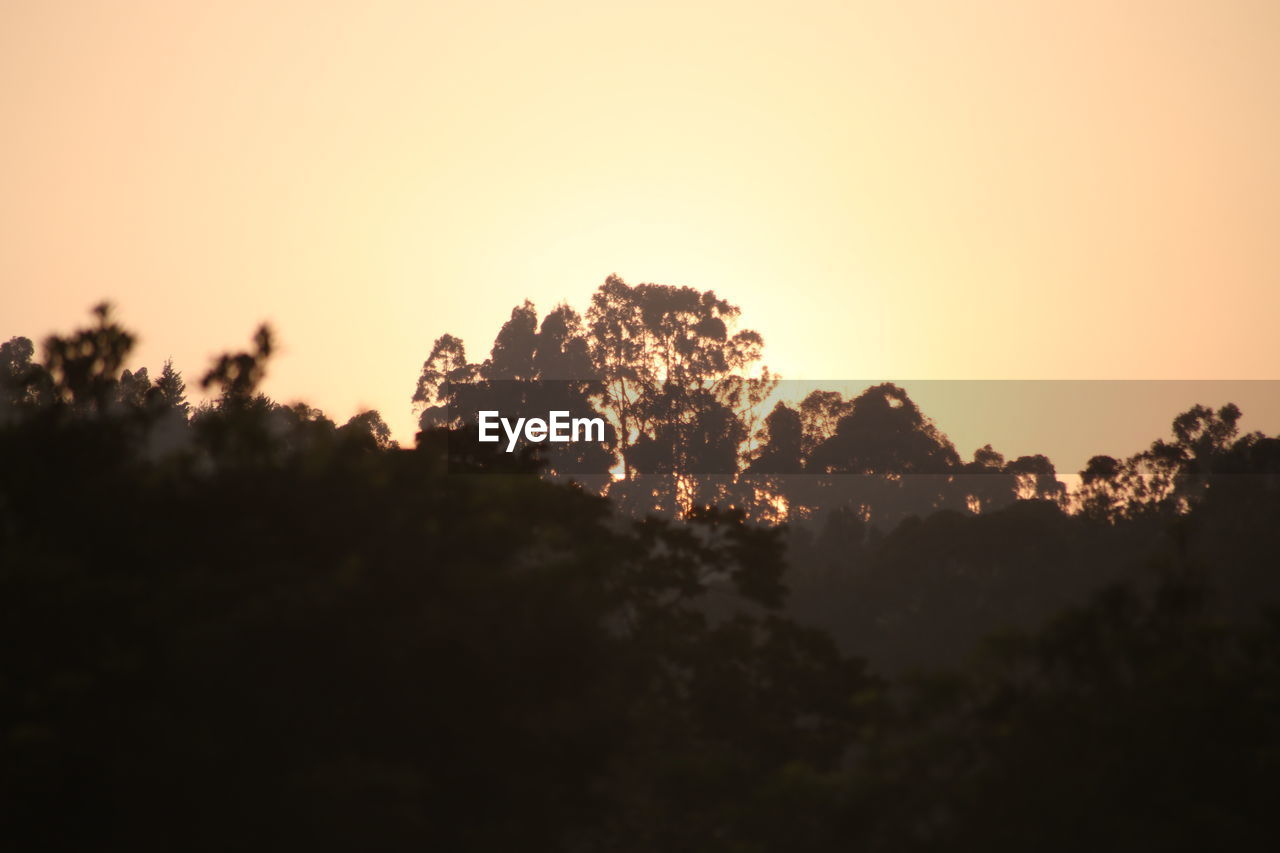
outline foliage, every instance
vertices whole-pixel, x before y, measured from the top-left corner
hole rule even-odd
[[[0,345],[0,846],[24,850],[703,850],[712,851],[1200,849],[1265,849],[1274,836],[1280,749],[1280,617],[1274,555],[1280,550],[1280,438],[1238,434],[1239,409],[1196,407],[1173,420],[1172,435],[1127,461],[1095,456],[1078,506],[1064,499],[1051,462],[1041,455],[1008,460],[988,445],[966,462],[899,387],[878,386],[851,400],[820,391],[796,407],[777,406],[757,429],[735,407],[755,394],[703,347],[724,339],[737,310],[711,295],[613,284],[588,324],[563,305],[538,323],[531,305],[518,306],[483,364],[471,365],[456,338],[437,341],[417,389],[425,419],[415,449],[398,448],[378,412],[360,412],[341,427],[310,405],[281,406],[258,391],[274,342],[263,328],[248,351],[219,357],[203,382],[220,396],[191,410],[180,373],[123,369],[133,338],[100,308],[91,327],[47,341],[44,365],[24,337]],[[584,403],[617,406],[603,386],[624,376],[631,394],[633,485],[700,436],[725,435],[741,466],[707,503],[684,491],[684,512],[648,515],[619,510],[619,498],[537,476],[547,460],[496,451],[449,417],[450,403],[554,378]],[[650,337],[636,365],[595,361],[591,324],[600,319]],[[757,524],[769,509],[793,524]],[[906,512],[917,497],[931,513]]]
[[[377,413],[364,413],[339,429],[314,408],[278,406],[256,393],[271,339],[259,333],[255,351],[219,358],[208,377],[224,396],[193,414],[190,442],[158,458],[147,452],[157,423],[126,384],[97,373],[127,406],[85,419],[36,415],[0,428],[0,733],[0,838],[17,849],[536,849],[633,844],[640,838],[689,838],[712,850],[721,838],[746,838],[752,814],[734,793],[767,791],[797,761],[829,766],[858,717],[848,698],[872,682],[828,640],[777,615],[783,555],[780,531],[750,527],[740,515],[710,511],[685,522],[619,519],[599,496],[529,476],[458,474],[429,430],[417,450],[396,449]],[[706,606],[711,597],[738,603],[717,617]]]

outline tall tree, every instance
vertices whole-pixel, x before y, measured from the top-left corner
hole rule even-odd
[[[751,436],[744,417],[777,383],[767,372],[755,379],[746,375],[760,358],[764,339],[752,329],[733,330],[741,309],[709,291],[653,284],[627,285],[621,278],[611,275],[593,296],[587,316],[592,355],[605,386],[605,406],[614,419],[623,444],[624,479],[639,473],[678,479],[691,472],[736,473],[744,442]]]
[[[175,369],[171,359],[166,359],[160,376],[156,378],[151,394],[152,398],[165,409],[177,410],[185,416],[189,410],[190,406],[186,399],[186,385],[181,373]]]
[[[601,395],[580,315],[565,304],[554,309],[539,325],[535,306],[527,300],[513,309],[510,317],[497,334],[488,359],[478,364],[468,362],[463,342],[448,334],[437,340],[420,376],[413,401],[421,407],[421,428],[444,427],[474,434],[479,411],[498,411],[504,418],[529,417],[546,418],[550,412],[565,411],[575,418],[602,417],[596,406]],[[541,445],[538,450],[551,476],[585,476],[602,488],[615,461],[613,430],[606,430],[604,441]]]
[[[464,383],[470,381],[476,373],[476,366],[468,363],[464,343],[453,335],[445,334],[435,340],[431,351],[423,365],[412,400],[415,407],[419,412],[419,427],[423,430],[436,426],[446,426],[449,421],[448,400],[451,382]]]

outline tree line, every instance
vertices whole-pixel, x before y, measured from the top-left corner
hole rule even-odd
[[[1130,459],[1092,459],[1078,505],[1065,505],[1051,469],[984,449],[965,462],[899,387],[877,386],[849,401],[827,392],[751,421],[771,377],[745,378],[763,342],[735,327],[738,309],[709,293],[609,280],[583,319],[561,305],[539,323],[531,306],[519,306],[482,364],[469,363],[460,342],[442,337],[428,357],[417,391],[423,425],[413,448],[396,446],[377,412],[337,425],[309,405],[281,406],[258,391],[275,345],[270,329],[216,360],[199,379],[212,399],[193,406],[177,369],[123,371],[134,337],[101,307],[86,328],[45,340],[41,359],[24,337],[0,345],[0,840],[13,849],[614,850],[909,851],[1263,848],[1275,835],[1280,753],[1280,639],[1275,556],[1280,549],[1280,439],[1238,433],[1238,409],[1195,407],[1174,419],[1170,435]],[[542,392],[594,407],[615,429],[604,458],[560,461],[624,469],[601,486],[555,475],[556,460],[496,453],[450,420],[450,396]],[[709,458],[734,462],[718,483],[646,483]],[[983,468],[980,493],[963,476],[969,465]],[[745,483],[769,497],[754,505],[741,498]]]
[[[1070,496],[1050,459],[1041,453],[1007,459],[988,443],[966,459],[900,386],[884,382],[848,399],[836,391],[813,390],[797,406],[778,401],[766,415],[759,410],[780,379],[764,366],[761,334],[737,327],[742,310],[711,291],[651,284],[630,285],[611,275],[591,298],[585,317],[567,304],[558,305],[539,322],[535,307],[527,301],[513,309],[483,362],[470,361],[462,341],[447,333],[438,338],[424,363],[413,397],[421,428],[472,428],[478,409],[569,410],[607,418],[612,428],[605,443],[544,452],[543,470],[554,477],[572,475],[633,512],[678,515],[700,505],[734,506],[758,521],[822,524],[832,512],[853,512],[884,531],[908,517],[948,509],[977,514],[1024,500],[1050,501],[1067,510],[1108,519],[1183,512],[1212,476],[1265,468],[1276,455],[1275,440],[1260,433],[1239,434],[1240,410],[1232,403],[1215,410],[1198,404],[1174,419],[1171,439],[1157,439],[1149,449],[1126,459],[1095,455],[1081,473],[1081,494]]]

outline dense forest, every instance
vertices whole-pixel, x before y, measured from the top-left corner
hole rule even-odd
[[[1171,432],[1129,459],[1095,455],[1070,491],[1045,455],[1007,459],[988,444],[966,458],[898,385],[879,384],[850,399],[828,390],[762,410],[779,379],[760,366],[765,342],[715,293],[608,278],[586,308],[517,306],[480,363],[447,333],[429,351],[412,397],[421,425],[412,448],[398,446],[376,411],[337,424],[309,405],[282,406],[259,392],[275,343],[264,326],[245,350],[218,357],[199,381],[210,399],[194,406],[179,369],[123,370],[135,338],[102,305],[78,332],[0,344],[0,843],[10,850],[423,850],[679,851],[1269,849],[1278,833],[1280,751],[1280,438],[1240,433],[1240,409],[1199,405],[1171,414]],[[608,422],[606,441],[514,452],[477,441],[473,414],[481,408],[594,413]]]

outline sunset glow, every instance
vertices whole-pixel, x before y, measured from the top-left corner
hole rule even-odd
[[[282,345],[264,389],[282,402],[303,398],[341,422],[362,407],[379,408],[401,441],[412,441],[411,391],[433,339],[452,331],[481,358],[512,306],[529,297],[543,312],[564,299],[580,308],[606,275],[709,289],[743,307],[742,324],[765,335],[767,364],[788,378],[1277,378],[1280,370],[1274,323],[1280,312],[1280,97],[1280,5],[1270,2],[669,4],[8,2],[0,13],[0,282],[0,338],[70,329],[103,297],[142,338],[130,361],[157,369],[168,356],[193,379],[216,353],[244,345],[258,321],[271,321]]]

